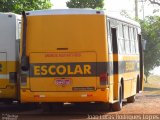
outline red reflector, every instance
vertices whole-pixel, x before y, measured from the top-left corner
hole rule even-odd
[[[105,91],[105,88],[102,88],[101,91]]]
[[[34,95],[35,98],[39,98],[41,96],[38,95]]]
[[[22,89],[22,92],[26,92],[26,89]]]
[[[92,97],[94,95],[91,94],[87,94],[87,97]]]

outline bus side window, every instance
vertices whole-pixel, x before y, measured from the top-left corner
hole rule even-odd
[[[121,23],[120,23],[118,27],[118,43],[119,53],[123,53],[121,54],[125,53],[125,47],[124,34],[123,27]]]
[[[127,25],[124,25],[124,34],[125,42],[125,46],[126,54],[130,54],[130,47],[129,34],[129,29]]]
[[[17,60],[21,57],[19,56],[20,50],[20,43],[21,29],[21,21],[17,21],[19,22],[16,24],[18,24],[17,29],[17,35],[16,46],[16,50],[17,52],[16,51],[17,55]]]
[[[2,72],[2,64],[0,64],[0,72]]]
[[[107,23],[107,35],[108,41],[109,53],[113,53],[112,48],[112,43],[111,36],[111,32],[110,21],[109,20],[105,23]]]
[[[139,52],[139,46],[138,43],[139,45],[138,41],[138,37],[137,39],[138,35],[137,30],[138,29],[134,28],[134,36],[135,46],[136,54],[140,53]]]
[[[18,39],[20,39],[21,33],[21,21],[18,21]]]
[[[135,43],[134,36],[133,27],[129,27],[129,31],[130,39],[131,51],[132,54],[135,54]]]

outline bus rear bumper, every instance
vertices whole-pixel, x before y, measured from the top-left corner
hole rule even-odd
[[[93,92],[85,91],[87,92],[33,92],[27,89],[21,89],[21,100],[19,100],[23,103],[30,102],[64,102],[62,103],[69,102],[108,102],[109,100],[109,89],[107,88],[104,90],[99,89]]]
[[[0,100],[3,99],[17,99],[17,93],[15,85],[9,85],[4,89],[0,89]]]

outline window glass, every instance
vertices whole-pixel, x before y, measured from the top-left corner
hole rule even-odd
[[[125,40],[129,40],[129,37],[128,26],[125,25],[124,28],[124,36]]]
[[[125,53],[125,48],[124,39],[119,39],[118,42],[118,47],[119,53],[123,53],[121,54]]]
[[[123,25],[120,23],[118,30],[119,35],[118,36],[118,49],[119,53],[123,53],[121,54],[125,53],[125,45],[124,36]]]
[[[131,52],[133,54],[135,54],[135,49],[136,51],[135,44],[134,35],[133,28],[131,27],[129,27],[129,34],[130,38]]]
[[[133,33],[134,31],[134,36],[135,46],[136,50],[135,48],[137,55],[139,52],[139,42],[137,36],[138,38],[137,29],[135,27],[134,29]]]
[[[112,45],[111,34],[110,21],[109,20],[105,23],[107,23],[107,35],[108,41],[109,53],[112,53]]]
[[[119,38],[123,39],[124,37],[123,31],[123,27],[121,23],[119,26],[118,32],[119,34]]]
[[[130,49],[130,45],[129,34],[129,30],[128,26],[124,25],[124,32],[125,46],[125,50],[126,54],[129,54],[131,50]]]

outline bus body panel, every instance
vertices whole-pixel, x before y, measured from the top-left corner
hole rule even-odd
[[[1,67],[0,76],[1,76],[0,79],[0,100],[4,100],[9,99],[7,100],[17,99],[17,85],[16,81],[17,81],[16,77],[17,75],[18,55],[16,45],[16,40],[17,42],[20,38],[20,30],[17,29],[18,24],[19,26],[18,22],[20,22],[20,16],[17,15],[12,13],[0,13],[0,69]]]
[[[27,34],[27,40],[26,44],[27,48],[26,54],[28,57],[30,53],[37,52],[60,52],[56,50],[59,48],[65,48],[69,50],[67,51],[94,51],[98,54],[97,61],[102,62],[106,61],[107,57],[102,54],[106,54],[108,50],[107,50],[106,46],[107,42],[105,40],[106,36],[105,23],[105,16],[103,15],[47,15],[43,16],[27,16],[27,31],[26,36]]]
[[[23,88],[20,92],[21,92],[21,101],[22,103],[33,102],[64,102],[62,103],[69,102],[104,102],[109,101],[109,95],[108,97],[109,93],[109,89],[104,90],[102,91],[99,89],[93,92],[92,91],[76,92],[34,92],[28,89]]]
[[[126,20],[107,17],[104,13],[100,11],[93,10],[91,15],[89,10],[78,10],[81,12],[76,14],[76,10],[69,9],[64,11],[58,10],[37,11],[31,12],[27,12],[26,16],[27,20],[26,39],[26,56],[29,57],[29,68],[27,72],[22,70],[22,74],[24,74],[24,79],[21,80],[21,102],[106,102],[113,103],[119,101],[119,86],[122,85],[123,89],[123,98],[127,98],[136,94],[137,80],[140,73],[139,70],[139,53],[133,54],[123,53],[123,54],[119,52],[120,38],[119,34],[120,30],[120,25],[126,25],[136,29],[140,26],[135,22],[128,20]],[[110,52],[110,48],[112,49],[115,47],[112,43],[113,39],[116,35],[117,39],[116,38],[117,45],[117,53]],[[93,72],[91,68],[91,74],[88,75],[84,74],[84,65],[90,65],[93,70]],[[108,28],[114,30],[114,35],[108,29]],[[117,65],[117,70],[114,69],[114,65]],[[21,52],[25,49],[21,48]],[[90,73],[89,69],[86,73]],[[108,18],[111,20],[109,22]]]
[[[5,89],[7,87],[7,83],[6,82],[8,78],[7,69],[7,57],[5,56],[7,56],[5,52],[1,52],[0,55],[0,84],[1,82],[0,87],[1,89]]]
[[[94,52],[67,52],[69,53],[62,52],[64,53],[58,52],[60,53],[31,53],[30,56],[30,85],[31,91],[52,91],[56,92],[61,91],[76,91],[76,89],[88,89],[88,91],[92,91],[96,90],[96,76],[97,73],[96,68],[96,53]],[[62,82],[67,82],[65,83]]]
[[[108,94],[101,94],[108,92],[108,90],[105,85],[101,86],[99,79],[101,73],[106,73],[108,56],[107,55],[108,51],[106,38],[105,21],[105,16],[100,14],[86,15],[84,14],[78,15],[56,15],[45,15],[27,16],[26,49],[26,53],[29,58],[29,62],[30,66],[29,71],[27,78],[26,84],[21,86],[21,102],[41,102],[39,101],[47,102],[59,102],[56,100],[60,100],[62,102],[81,102],[81,101],[85,102],[103,101],[108,102]],[[69,79],[69,85],[58,85],[62,83],[55,83],[59,80],[61,82]],[[40,96],[41,92],[45,97],[35,100],[34,95]],[[101,70],[101,66],[105,68]],[[104,90],[100,90],[102,87]],[[98,91],[101,91],[100,95]],[[86,99],[82,98],[86,96]],[[60,97],[57,96],[60,95]]]

